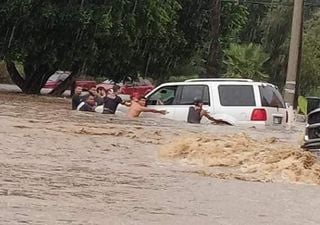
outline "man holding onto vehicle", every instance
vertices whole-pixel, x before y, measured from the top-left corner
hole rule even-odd
[[[103,105],[103,96],[99,96],[101,95],[97,92],[97,88],[94,86],[95,87],[91,87],[88,91],[89,93],[82,98],[85,99],[90,95],[93,96],[97,106],[102,105]]]
[[[151,109],[146,107],[146,99],[145,97],[141,97],[136,94],[135,94],[132,99],[131,105],[130,108],[128,112],[128,117],[132,118],[136,118],[139,117],[142,112],[146,112],[157,113],[165,115],[167,112],[164,110],[159,110]]]
[[[189,109],[187,120],[188,123],[196,124],[200,124],[201,120],[203,116],[205,117],[216,124],[226,124],[231,125],[231,124],[225,121],[216,119],[209,115],[207,111],[203,109],[203,101],[200,99],[195,99],[194,102],[194,106],[191,106]]]
[[[78,105],[77,110],[80,111],[95,112],[96,103],[93,95],[89,95],[87,96],[86,96],[85,100]]]
[[[78,86],[77,86],[74,91],[75,92],[73,96],[72,97],[72,110],[76,110],[79,104],[81,103],[82,99],[81,100],[82,87]]]
[[[123,104],[124,105],[129,106],[131,105],[127,102],[122,100],[122,98],[118,96],[120,90],[120,86],[116,85],[114,85],[112,89],[109,90],[107,94],[104,98],[104,106],[103,113],[106,114],[115,114],[116,111],[119,104]]]

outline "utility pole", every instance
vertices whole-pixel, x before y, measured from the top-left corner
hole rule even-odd
[[[294,0],[294,4],[291,35],[290,46],[288,64],[286,82],[284,92],[284,98],[285,102],[296,108],[296,93],[298,89],[297,87],[300,71],[301,52],[303,27],[303,12],[304,0]]]

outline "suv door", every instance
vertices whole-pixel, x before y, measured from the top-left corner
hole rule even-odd
[[[209,86],[207,85],[200,85],[196,84],[198,85],[182,85],[178,87],[178,92],[176,100],[174,103],[175,105],[175,110],[174,119],[177,120],[183,121],[187,121],[187,118],[190,106],[192,106],[194,102],[195,99],[200,99],[203,101],[205,110],[208,110],[210,106],[210,99]]]
[[[261,102],[261,106],[265,108],[267,112],[267,124],[272,125],[285,124],[286,122],[286,109],[285,104],[281,95],[277,89],[273,86],[269,85],[265,84],[267,85],[263,85],[259,86],[259,90]]]
[[[161,117],[169,119],[173,119],[175,114],[175,103],[177,95],[178,86],[173,85],[169,85],[167,86],[163,86],[159,88],[148,96],[147,99],[147,104],[148,108],[151,108],[159,110],[165,110],[169,113],[165,114],[167,115],[149,113],[148,116],[153,117]]]

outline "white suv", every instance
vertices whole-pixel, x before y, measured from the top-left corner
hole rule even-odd
[[[148,107],[160,110],[165,110],[169,113],[165,115],[156,114],[152,115],[148,114],[148,116],[159,116],[165,118],[181,121],[187,121],[189,108],[193,103],[194,99],[202,99],[204,103],[204,107],[213,117],[225,119],[235,124],[260,125],[285,125],[287,118],[287,112],[286,107],[281,95],[275,86],[269,83],[257,82],[246,79],[211,79],[194,79],[183,82],[165,83],[157,87],[146,96]]]

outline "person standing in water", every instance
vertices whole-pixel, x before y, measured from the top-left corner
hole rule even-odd
[[[136,118],[139,117],[142,112],[146,112],[157,113],[164,115],[168,113],[164,110],[159,110],[151,109],[147,107],[146,106],[146,99],[145,97],[141,97],[136,94],[135,94],[132,99],[131,105],[128,112],[128,117],[132,118]]]
[[[96,86],[94,86],[90,88],[88,92],[89,92],[87,96],[86,97],[89,95],[90,95],[94,96],[94,100],[95,100],[97,106],[102,105],[103,105],[103,96],[100,95],[97,91],[97,90]]]
[[[79,104],[81,103],[82,99],[81,100],[82,87],[78,86],[77,86],[74,91],[75,92],[73,96],[72,97],[72,110],[76,110]]]
[[[103,113],[106,114],[115,114],[116,111],[119,104],[123,104],[124,105],[129,106],[131,105],[127,102],[122,100],[122,98],[118,96],[120,90],[120,86],[116,85],[114,85],[112,89],[109,90],[107,94],[104,98],[104,106]]]
[[[194,105],[189,108],[189,110],[187,120],[188,123],[196,124],[200,124],[202,118],[205,117],[216,124],[226,124],[231,125],[231,124],[225,121],[216,119],[209,115],[209,113],[205,110],[203,108],[203,101],[200,99],[195,99],[194,101]]]
[[[85,100],[78,105],[77,110],[80,111],[95,112],[95,110],[96,104],[95,99],[93,95],[88,95]]]

